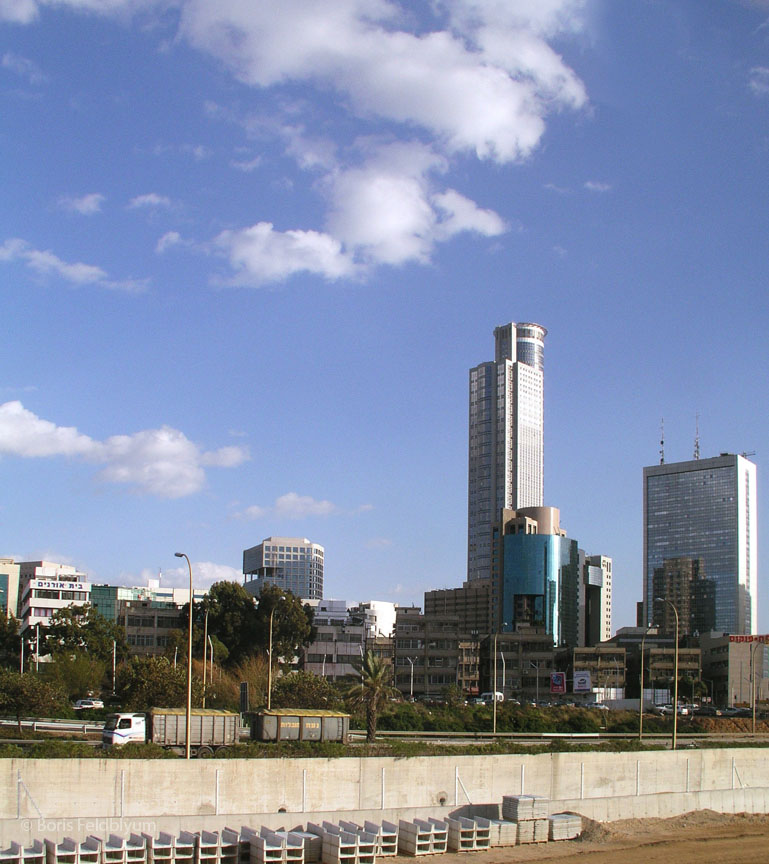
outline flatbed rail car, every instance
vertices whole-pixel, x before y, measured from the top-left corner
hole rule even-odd
[[[251,733],[252,740],[262,742],[289,741],[329,741],[349,743],[349,731],[350,715],[340,712],[311,709],[286,708],[265,710],[252,714]]]

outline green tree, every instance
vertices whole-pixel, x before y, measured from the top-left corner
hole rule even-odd
[[[348,701],[355,707],[360,707],[365,710],[366,718],[367,740],[370,744],[375,740],[378,715],[391,699],[396,698],[400,695],[396,688],[392,685],[392,668],[371,651],[367,651],[362,660],[361,669],[361,681],[351,686],[348,692]]]
[[[20,660],[20,647],[19,624],[18,620],[12,616],[6,617],[6,615],[0,611],[0,666],[4,668],[11,668],[18,669]]]
[[[132,711],[145,711],[152,707],[176,708],[186,706],[187,692],[187,662],[179,662],[175,668],[166,657],[148,656],[150,657],[134,657],[118,669],[116,689],[119,699],[125,710]],[[199,705],[202,694],[202,682],[193,673],[193,705]]]
[[[19,733],[21,734],[21,716],[28,715],[50,714],[57,711],[66,704],[66,698],[59,686],[44,680],[33,671],[22,674],[16,671],[0,668],[0,712],[12,714],[17,719]]]
[[[106,663],[112,663],[114,645],[117,663],[123,661],[129,653],[124,631],[117,623],[106,618],[88,604],[73,606],[55,611],[48,626],[40,634],[45,637],[45,651],[55,656],[60,653],[73,653],[81,651]]]
[[[324,678],[307,671],[300,671],[291,673],[277,679],[273,684],[271,703],[274,708],[309,708],[329,710],[337,710],[343,706],[337,690]]]
[[[269,649],[269,639],[270,619],[272,615],[272,636],[273,658],[281,657],[290,661],[315,638],[315,629],[313,623],[314,614],[311,607],[303,605],[300,599],[289,591],[285,591],[273,585],[267,585],[262,589],[257,608],[257,645],[267,653]]]
[[[212,585],[205,599],[196,605],[193,615],[193,654],[203,659],[204,649],[203,643],[206,613],[208,617],[207,634],[222,645],[218,653],[219,662],[226,663],[230,665],[237,664],[257,650],[257,635],[258,629],[256,604],[254,599],[239,582],[223,581]],[[186,622],[188,613],[184,612],[183,617]],[[217,652],[215,645],[215,657]]]
[[[61,651],[55,654],[52,662],[43,664],[45,678],[59,686],[71,700],[81,698],[101,689],[105,680],[107,665],[104,661],[82,650],[77,650],[70,652]]]

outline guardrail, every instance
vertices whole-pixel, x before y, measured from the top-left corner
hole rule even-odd
[[[70,731],[79,732],[86,734],[89,732],[101,732],[104,725],[103,721],[86,722],[71,720],[43,719],[21,719],[21,727],[30,729],[35,732],[40,731]],[[18,727],[19,723],[14,719],[0,719],[0,726],[7,726]]]

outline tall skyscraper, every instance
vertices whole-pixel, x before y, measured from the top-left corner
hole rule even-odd
[[[469,376],[468,544],[468,581],[488,577],[492,574],[491,546],[493,526],[499,523],[501,510],[543,506],[543,448],[544,426],[543,380],[545,328],[533,323],[509,324],[495,328],[495,359],[471,369]]]
[[[303,599],[323,599],[324,548],[304,538],[286,537],[268,537],[255,547],[244,550],[243,557],[243,570],[246,580],[244,588],[257,598],[266,584],[273,584],[282,589],[289,590],[297,597]]]
[[[715,629],[733,634],[755,634],[757,626],[757,540],[756,465],[743,456],[722,453],[719,457],[651,466],[643,469],[644,557],[643,585],[644,623],[649,622],[654,610],[654,570],[664,573],[664,568],[673,566],[672,559],[692,559],[707,579],[715,584]],[[680,560],[674,564],[680,569],[683,564]]]

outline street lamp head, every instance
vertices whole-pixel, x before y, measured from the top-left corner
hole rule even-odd
[[[184,557],[184,553],[179,552],[175,552],[177,553],[174,553],[175,557],[179,557],[180,558]]]

